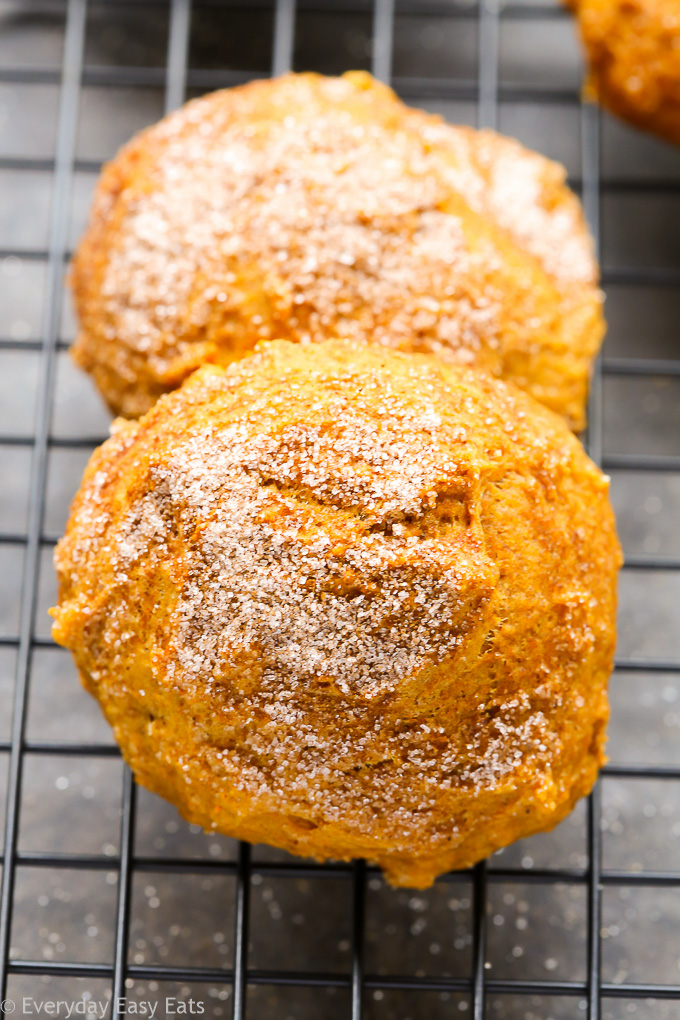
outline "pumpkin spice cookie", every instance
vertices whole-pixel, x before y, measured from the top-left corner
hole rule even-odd
[[[677,0],[569,0],[577,16],[590,67],[587,82],[587,90],[608,109],[639,127],[653,132],[672,142],[680,143],[680,5]]]
[[[422,356],[340,341],[303,345],[280,340],[227,367],[205,366],[137,422],[117,420],[111,438],[93,454],[56,555],[60,589],[53,637],[72,651],[84,684],[97,698],[138,781],[175,803],[185,818],[212,830],[319,859],[365,857],[380,864],[393,884],[425,888],[447,869],[468,866],[511,841],[555,826],[591,788],[601,763],[608,708],[606,690],[615,643],[615,592],[620,553],[605,479],[560,418],[514,387],[480,372]]]
[[[73,261],[72,285],[80,326],[73,356],[92,376],[113,411],[134,418],[205,362],[226,364],[250,352],[259,340],[280,338],[304,342],[343,338],[435,354],[447,362],[474,365],[517,383],[580,430],[584,425],[589,369],[605,330],[596,264],[579,202],[566,186],[564,168],[499,135],[447,124],[439,118],[407,107],[365,72],[332,79],[308,73],[255,82],[199,98],[134,138],[104,170],[96,192],[89,225]]]

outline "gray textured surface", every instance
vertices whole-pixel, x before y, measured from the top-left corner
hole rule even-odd
[[[426,893],[395,892],[371,877],[367,894],[366,967],[371,974],[468,975],[471,963],[471,888],[466,877],[440,883]],[[122,768],[118,759],[30,757],[23,779],[20,850],[78,851],[116,857]],[[173,876],[150,872],[134,877],[130,962],[230,967],[233,950],[234,879],[225,875]],[[544,884],[493,884],[489,895],[488,971],[493,977],[583,979],[586,960],[585,887]],[[12,955],[37,960],[112,961],[116,892],[116,869],[79,872],[18,869]],[[255,877],[253,884],[250,966],[347,972],[350,965],[350,899],[343,879],[286,880]],[[603,979],[680,984],[680,890],[605,888],[603,908]],[[602,783],[604,863],[607,868],[680,870],[680,783],[608,779]],[[609,754],[613,761],[676,764],[680,761],[680,676],[653,672],[613,676]],[[604,441],[606,453],[680,454],[680,380],[618,378],[605,380]],[[618,192],[603,199],[603,257],[609,267],[678,267],[680,263],[680,200],[678,193],[649,196]],[[111,741],[95,705],[79,688],[68,655],[46,647],[33,657],[27,732],[28,740]],[[680,475],[616,471],[611,488],[626,553],[680,556]],[[680,295],[677,288],[615,285],[607,290],[608,356],[680,357]],[[624,574],[621,587],[621,653],[631,657],[680,658],[680,572]],[[518,84],[576,87],[581,67],[572,24],[561,20],[504,22],[501,34],[501,78]],[[471,79],[476,73],[476,20],[397,16],[393,67],[396,74]],[[88,65],[163,65],[168,14],[162,6],[92,4],[86,51]],[[270,60],[271,16],[263,13],[203,8],[194,17],[190,50],[192,66],[266,71]],[[133,131],[159,117],[163,99],[161,89],[88,86],[82,90],[77,158],[103,160]],[[54,85],[2,84],[0,88],[0,155],[51,157],[54,150],[57,89]],[[369,64],[370,17],[305,13],[298,20],[296,66],[331,71]],[[0,3],[0,65],[55,65],[61,56],[63,5]],[[45,243],[51,188],[49,172],[0,170],[0,248],[40,249]],[[140,855],[233,860],[234,843],[201,833],[181,821],[171,807],[142,791],[137,806],[136,850]],[[579,125],[576,107],[516,102],[501,104],[500,127],[579,171]],[[603,117],[603,177],[679,180],[680,152]],[[24,258],[0,259],[0,337],[21,341],[39,339],[45,263]],[[62,354],[59,358],[52,434],[61,438],[103,436],[109,419],[91,385]],[[248,990],[249,1016],[264,1020],[347,1017],[350,1007],[346,991],[255,987]],[[583,806],[554,833],[522,842],[494,858],[490,866],[583,867],[587,861]],[[30,350],[0,351],[0,433],[29,435],[33,423],[37,355]],[[365,995],[369,1020],[438,1020],[470,1013],[466,995],[378,990]],[[29,453],[20,447],[0,446],[0,532],[20,534],[25,530]],[[58,535],[89,451],[51,449],[44,532]],[[488,1017],[534,1020],[583,1017],[585,1005],[578,998],[493,996],[488,1000]],[[22,548],[0,542],[0,632],[16,634]],[[206,1016],[227,1016],[230,987],[136,982],[128,993],[139,998],[185,995],[206,1002]],[[106,981],[15,977],[9,994],[102,999]],[[680,1003],[605,1000],[604,1018],[680,1018]],[[15,652],[0,647],[0,738],[8,737]],[[81,171],[75,177],[71,208],[71,243],[82,228],[95,175]],[[37,633],[47,637],[54,581],[47,547],[41,571]],[[474,122],[474,103],[431,101],[425,104],[454,120]],[[0,754],[0,800],[5,796],[7,756]],[[286,855],[256,847],[255,859],[278,860]],[[62,336],[72,337],[72,317],[65,310]]]

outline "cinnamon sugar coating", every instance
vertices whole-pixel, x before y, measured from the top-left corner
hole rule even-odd
[[[339,337],[436,354],[446,361],[478,366],[518,384],[580,429],[584,424],[589,369],[604,331],[596,264],[578,200],[565,186],[563,168],[497,134],[448,125],[439,118],[404,106],[391,91],[364,73],[352,72],[338,79],[306,74],[252,83],[197,99],[134,138],[103,171],[86,231],[73,261],[72,282],[80,329],[73,356],[92,375],[112,410],[134,418],[206,361],[225,364],[248,353],[260,339],[316,341]]]
[[[137,422],[117,420],[110,439],[93,454],[56,555],[60,603],[54,611],[54,639],[72,650],[84,684],[97,698],[138,781],[175,803],[185,817],[209,829],[321,859],[366,857],[382,866],[392,884],[426,887],[443,871],[471,864],[513,840],[556,825],[591,787],[601,763],[614,642],[616,572],[621,558],[605,479],[560,419],[514,387],[478,371],[342,340],[304,346],[277,340],[229,367],[205,366]]]
[[[653,132],[672,142],[680,143],[680,5],[677,0],[568,0],[577,16],[589,63],[587,90],[608,109],[639,127]]]

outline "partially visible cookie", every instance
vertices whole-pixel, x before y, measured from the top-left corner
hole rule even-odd
[[[591,92],[608,109],[638,126],[653,132],[675,143],[680,143],[680,3],[676,0],[569,0],[578,18],[590,66],[587,84]]]
[[[73,262],[72,282],[80,329],[73,356],[91,373],[112,410],[134,418],[206,361],[225,364],[250,352],[259,340],[281,338],[305,342],[341,337],[434,354],[449,362],[475,365],[520,385],[578,429],[584,425],[589,371],[604,331],[597,267],[579,202],[565,185],[565,169],[499,135],[446,124],[439,118],[404,106],[390,90],[364,73],[350,73],[338,79],[306,74],[252,83],[197,99],[132,140],[102,172],[89,224]]]

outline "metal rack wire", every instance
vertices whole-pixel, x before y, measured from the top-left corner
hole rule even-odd
[[[74,172],[97,170],[98,163],[76,159],[76,131],[81,84],[163,85],[166,111],[181,103],[188,88],[209,89],[248,79],[247,72],[192,70],[187,65],[192,0],[170,0],[167,59],[165,68],[87,67],[84,62],[87,0],[64,0],[66,20],[62,66],[0,68],[0,81],[58,84],[60,92],[55,159],[0,158],[0,168],[51,171],[53,194],[47,249],[31,251],[0,250],[0,258],[16,256],[45,263],[47,286],[40,342],[0,338],[0,350],[32,350],[40,355],[35,426],[33,435],[0,435],[0,445],[23,445],[32,451],[28,522],[26,535],[0,534],[0,542],[22,545],[24,556],[18,633],[0,638],[0,643],[16,649],[16,680],[11,739],[0,745],[9,762],[0,917],[0,998],[5,998],[9,976],[21,975],[101,978],[111,982],[114,1001],[123,995],[127,978],[220,983],[232,986],[231,1012],[235,1020],[246,1016],[247,989],[254,984],[346,988],[352,1020],[362,1018],[366,990],[391,988],[419,992],[435,990],[468,993],[474,1020],[483,1020],[489,993],[562,996],[586,999],[589,1020],[600,1020],[603,998],[680,999],[680,984],[604,983],[601,974],[602,888],[609,886],[680,887],[680,871],[633,872],[602,868],[600,789],[589,797],[587,816],[587,865],[583,868],[518,869],[478,865],[472,873],[451,875],[449,882],[473,881],[473,964],[468,977],[385,976],[365,972],[366,882],[373,870],[361,862],[352,866],[257,862],[244,843],[234,862],[147,858],[134,854],[135,787],[128,770],[124,778],[119,852],[116,857],[20,851],[18,838],[23,768],[29,755],[116,756],[116,748],[92,743],[30,742],[25,735],[32,656],[50,641],[35,634],[41,552],[55,541],[44,529],[48,455],[55,446],[90,446],[102,437],[60,439],[50,433],[57,358],[61,346],[62,278],[68,251],[68,207]],[[373,3],[315,1],[298,7],[365,10],[373,18],[372,68],[375,75],[411,96],[476,100],[479,126],[496,127],[500,99],[579,104],[582,160],[579,186],[592,231],[599,243],[601,178],[600,169],[600,113],[573,91],[499,86],[499,28],[501,19],[566,17],[565,12],[538,4],[508,2],[501,12],[499,0],[480,0],[479,6],[461,8],[446,0],[398,4],[398,9],[478,16],[478,80],[394,78],[391,73],[395,0],[377,0]],[[128,950],[133,875],[147,871],[233,874],[236,884],[233,968],[130,964]],[[342,878],[351,889],[352,929],[351,966],[346,974],[256,970],[248,966],[251,878],[255,876]],[[587,970],[583,980],[528,980],[491,978],[486,971],[488,892],[492,883],[519,882],[580,884],[587,892]],[[117,914],[113,960],[111,965],[9,958],[17,867],[118,871]],[[587,444],[592,457],[607,470],[680,471],[679,456],[605,455],[603,448],[603,376],[680,376],[680,361],[618,358],[599,362],[593,379]],[[278,74],[292,67],[297,13],[295,0],[276,0],[273,13],[272,72]],[[604,267],[604,283],[679,284],[680,268],[634,269]],[[633,765],[607,765],[605,776],[680,781],[680,767]],[[616,664],[620,672],[680,671],[680,662],[626,658]],[[662,555],[628,557],[626,570],[677,570],[680,562]],[[649,183],[639,187],[672,189],[674,185]]]

